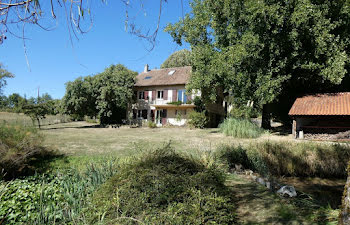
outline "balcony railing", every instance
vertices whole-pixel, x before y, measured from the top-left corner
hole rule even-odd
[[[141,102],[143,103],[147,103],[151,105],[165,105],[170,103],[173,102],[172,96],[171,98],[170,96],[167,100],[161,99],[150,100],[150,99],[145,100],[143,99],[138,99],[138,102],[141,103]],[[189,102],[187,103],[181,103],[184,104],[194,104]]]

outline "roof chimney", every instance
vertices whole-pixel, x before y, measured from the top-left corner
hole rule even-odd
[[[147,63],[144,68],[144,73],[147,73],[149,70],[149,65]]]

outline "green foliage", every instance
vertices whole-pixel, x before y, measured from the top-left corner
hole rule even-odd
[[[155,128],[158,126],[152,121],[148,121],[148,124],[147,124],[149,128]]]
[[[198,128],[202,129],[206,127],[208,122],[208,118],[206,117],[205,112],[201,112],[191,111],[188,117],[188,123],[190,127],[194,128]]]
[[[252,144],[246,147],[222,146],[221,147],[218,152],[219,156],[229,167],[233,168],[235,164],[242,164],[245,168],[249,168],[266,176],[277,176],[316,177],[333,178],[340,177],[345,179],[346,175],[347,162],[350,160],[350,148],[339,144],[328,145],[312,143],[268,142]]]
[[[272,102],[283,92],[290,89],[286,87],[304,87],[299,94],[309,91],[309,87],[319,87],[332,84],[339,84],[347,73],[347,65],[349,61],[350,39],[350,13],[348,1],[302,1],[298,0],[286,1],[256,1],[222,0],[215,1],[207,0],[196,0],[191,3],[191,12],[178,22],[174,24],[170,24],[165,28],[179,45],[185,42],[191,44],[192,54],[192,65],[193,69],[189,89],[201,89],[204,100],[216,101],[218,90],[223,90],[224,94],[230,94],[244,104],[250,100],[260,107],[264,104]]]
[[[117,173],[101,187],[94,195],[93,200],[93,204],[90,209],[90,215],[93,215],[91,223],[95,223],[99,222],[109,224],[119,223],[126,224],[134,224],[135,219],[141,223],[148,224],[203,224],[207,223],[216,224],[233,224],[235,221],[234,206],[227,189],[224,184],[225,178],[224,174],[214,167],[207,167],[198,161],[191,157],[178,154],[168,146],[161,149],[145,153],[139,158],[121,167]]]
[[[7,82],[6,81],[7,78],[13,78],[14,76],[13,74],[4,69],[4,67],[0,62],[0,96],[2,96],[3,87],[6,86]]]
[[[239,138],[256,138],[260,136],[264,133],[264,130],[260,128],[254,123],[249,120],[250,119],[232,118],[227,118],[219,126],[221,132],[228,136],[231,136]]]
[[[124,65],[119,64],[117,65],[112,65],[103,72],[94,76],[80,77],[74,81],[66,83],[66,93],[62,100],[62,107],[64,112],[70,115],[74,115],[78,118],[84,118],[84,116],[99,117],[102,124],[111,123],[120,123],[124,116],[125,118],[127,105],[132,100],[133,92],[133,87],[137,73],[127,69]]]
[[[191,51],[185,49],[175,52],[168,57],[161,65],[160,69],[167,68],[177,67],[190,66],[191,64]]]
[[[178,106],[183,104],[182,101],[176,101],[172,102],[168,102],[167,104],[173,105],[177,105]]]
[[[89,197],[95,190],[98,187],[114,174],[116,170],[115,160],[110,160],[99,164],[88,164],[84,172],[79,172],[74,169],[59,171],[50,175],[36,175],[23,180],[19,179],[5,183],[0,181],[0,219],[4,218],[6,224],[78,224],[86,224],[84,212],[89,202]]]
[[[57,156],[56,153],[43,147],[42,138],[35,128],[28,127],[24,127],[19,125],[8,125],[1,123],[0,126],[0,179],[3,175],[4,178],[9,179],[17,177],[23,175],[27,175],[37,170],[45,170],[45,164],[37,165],[40,160],[44,161]]]
[[[43,103],[39,103],[41,104],[29,105],[27,105],[23,107],[24,114],[29,116],[32,120],[34,125],[34,121],[37,121],[39,129],[40,129],[40,121],[41,119],[45,119],[47,114],[49,113],[47,104]]]
[[[133,94],[133,88],[137,74],[137,73],[132,71],[128,69],[124,66],[120,64],[116,65],[112,65],[103,72],[95,77],[94,84],[96,85],[98,92],[96,103],[96,106],[99,111],[100,120],[102,124],[111,123],[120,123],[122,119],[125,119],[127,106],[131,101]]]

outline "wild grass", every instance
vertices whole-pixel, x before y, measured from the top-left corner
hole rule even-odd
[[[255,124],[248,119],[234,118],[228,118],[224,120],[224,122],[219,125],[220,131],[226,135],[226,136],[230,136],[238,138],[256,138],[260,136],[264,133],[264,130],[260,128]]]
[[[299,143],[283,142],[264,142],[262,143],[254,143],[245,147],[239,146],[222,146],[218,153],[220,158],[225,160],[230,167],[234,167],[234,164],[240,164],[264,175],[283,176],[310,177],[337,178],[346,178],[346,169],[347,163],[350,159],[350,147],[345,145],[335,144],[328,145],[308,142]]]
[[[192,157],[175,152],[171,147],[167,146],[163,148],[142,154],[139,158],[136,158],[120,168],[118,172],[97,191],[94,196],[90,215],[94,215],[91,219],[90,223],[112,224],[135,224],[135,221],[144,224],[203,224],[207,223],[216,224],[232,224],[236,221],[235,216],[235,208],[227,188],[224,183],[225,179],[224,173],[213,166],[208,167]]]
[[[0,122],[9,124],[13,125],[28,126],[37,126],[37,122],[35,121],[34,120],[34,124],[30,117],[25,115],[21,113],[0,112]],[[64,123],[72,121],[70,116],[66,115],[47,115],[46,118],[41,120],[40,124],[44,126],[55,124]]]
[[[38,132],[36,128],[30,127],[26,127],[18,125],[11,125],[0,123],[0,178],[11,179],[21,176],[30,174],[31,173],[38,169],[38,164],[40,163],[41,170],[45,169],[45,166],[43,162],[48,160],[59,155],[55,153],[55,152],[46,148],[42,144],[43,138]]]

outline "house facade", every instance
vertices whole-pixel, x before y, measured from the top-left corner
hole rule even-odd
[[[141,119],[145,121],[152,121],[158,125],[156,126],[173,125],[181,126],[186,124],[190,112],[193,111],[195,106],[192,101],[195,96],[194,94],[188,95],[186,92],[186,85],[189,80],[191,72],[191,66],[173,68],[149,70],[148,65],[146,65],[143,72],[137,76],[134,93],[136,98],[136,102],[131,108],[134,119]]]

